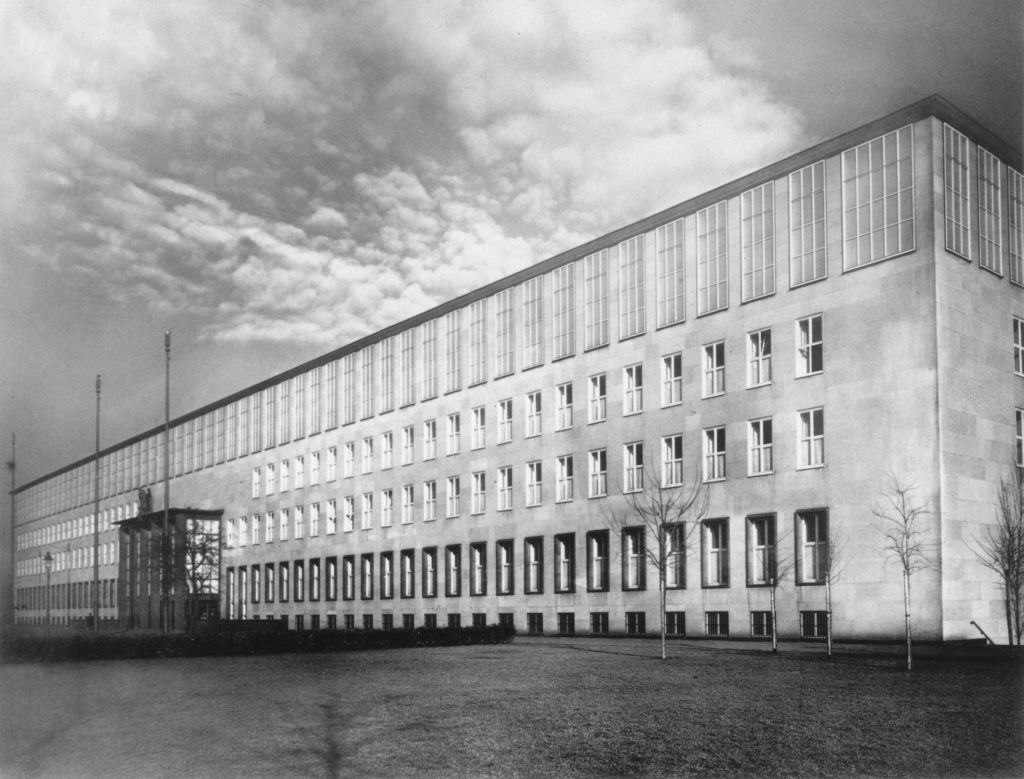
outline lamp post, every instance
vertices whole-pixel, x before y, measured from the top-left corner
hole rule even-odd
[[[50,593],[51,579],[51,574],[53,563],[53,555],[47,550],[42,558],[46,576],[45,603],[45,609],[46,615],[45,619],[47,630],[49,636],[51,620],[51,597]]]

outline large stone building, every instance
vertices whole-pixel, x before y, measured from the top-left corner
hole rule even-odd
[[[779,559],[777,631],[781,637],[819,637],[824,626],[826,562],[840,549],[831,590],[836,636],[883,639],[902,635],[903,609],[900,569],[887,555],[872,510],[892,473],[928,506],[925,527],[931,566],[913,576],[913,621],[918,637],[949,640],[1004,632],[999,581],[976,560],[971,541],[994,517],[995,485],[1021,455],[1024,390],[1024,186],[1019,150],[1009,147],[945,101],[930,98],[486,286],[174,420],[170,432],[170,504],[223,512],[225,541],[220,588],[222,617],[286,620],[291,628],[390,626],[508,621],[531,631],[639,633],[659,625],[658,575],[642,551],[653,543],[650,533],[610,521],[642,480],[707,484],[708,508],[670,564],[666,609],[670,633],[761,637],[771,630],[767,560]],[[45,611],[43,552],[53,554],[52,614],[71,619],[88,614],[94,461],[88,457],[16,490],[16,619],[38,623]],[[162,506],[163,430],[155,428],[103,451],[101,459],[101,618],[125,620],[116,523],[136,516],[135,491],[147,485]]]

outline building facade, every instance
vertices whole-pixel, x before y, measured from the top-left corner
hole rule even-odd
[[[171,504],[224,512],[221,615],[233,619],[276,619],[298,629],[510,622],[532,632],[641,634],[659,627],[659,576],[644,553],[654,541],[641,525],[609,521],[627,502],[624,491],[706,483],[708,510],[678,535],[667,577],[666,622],[671,633],[690,636],[819,637],[824,629],[826,564],[832,557],[832,619],[836,637],[895,638],[903,631],[902,581],[872,514],[890,473],[913,487],[929,508],[925,531],[931,566],[913,576],[913,622],[917,637],[949,641],[1004,630],[1000,583],[978,563],[971,543],[994,517],[997,481],[1022,457],[1024,409],[1024,187],[1019,154],[940,98],[930,98],[324,355],[173,421],[168,442]],[[21,487],[16,492],[16,620],[39,621],[47,599],[39,555],[50,549],[57,561],[51,580],[52,613],[73,618],[89,611],[95,462],[90,457]],[[116,522],[136,516],[135,490],[147,486],[160,506],[165,442],[157,428],[101,452],[101,618],[118,618]],[[777,626],[768,617],[770,560],[778,560]]]

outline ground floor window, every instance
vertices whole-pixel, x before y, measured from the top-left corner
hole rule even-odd
[[[751,636],[755,638],[770,638],[773,634],[773,630],[772,615],[770,611],[752,611],[750,615],[751,619]]]
[[[415,627],[415,615],[406,613],[402,615],[402,622],[404,630],[413,630]]]
[[[394,627],[394,616],[391,614],[382,614],[382,630],[392,630]]]
[[[355,630],[355,622],[354,615],[350,614],[346,614],[344,617],[344,629],[349,630]]]
[[[646,634],[646,625],[645,612],[626,612],[626,629],[627,635],[634,636],[641,636]]]
[[[316,614],[311,615],[311,622],[310,626],[312,630],[316,631],[320,629],[320,615]]]
[[[457,628],[461,627],[461,614],[447,614],[447,623],[449,628]]]
[[[472,613],[472,623],[473,627],[478,628],[486,627],[486,613]]]
[[[826,639],[826,633],[827,613],[824,611],[800,611],[801,638],[808,639]]]
[[[558,631],[559,635],[575,635],[575,615],[571,612],[559,612],[557,616],[558,622]]]
[[[719,637],[723,638],[729,636],[729,627],[728,612],[724,611],[709,611],[705,613],[706,619],[706,635],[709,637]]]
[[[510,612],[504,612],[498,614],[498,624],[503,627],[514,628],[514,614]]]
[[[609,631],[608,612],[591,612],[591,633],[595,635],[607,635]]]
[[[327,617],[327,630],[337,630],[337,615],[333,614],[329,614]]]
[[[679,611],[668,611],[665,613],[666,625],[666,632],[668,635],[685,636],[685,612]]]
[[[373,623],[373,614],[363,614],[363,630],[372,630],[374,626]]]
[[[304,615],[295,615],[295,630],[300,631],[305,630],[304,619]]]
[[[437,615],[432,613],[424,614],[424,627],[432,629],[437,627]]]
[[[528,634],[543,634],[543,613],[527,613],[527,630]]]

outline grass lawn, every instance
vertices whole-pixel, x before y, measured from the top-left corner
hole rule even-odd
[[[921,660],[911,675],[886,661],[824,662],[820,656],[718,650],[705,646],[672,645],[668,661],[659,661],[657,642],[550,639],[505,645],[308,655],[95,662],[0,667],[0,776],[241,776],[568,775],[621,774],[1011,776],[1024,774],[1024,678],[1019,664],[943,659]]]

